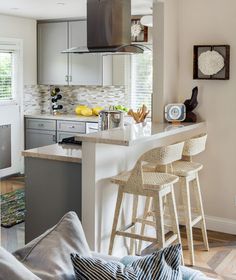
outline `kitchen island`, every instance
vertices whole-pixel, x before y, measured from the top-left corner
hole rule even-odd
[[[106,131],[102,131],[87,135],[78,134],[75,139],[82,142],[82,157],[79,159],[83,162],[75,167],[74,172],[78,177],[78,190],[81,186],[81,197],[76,197],[78,205],[82,204],[81,209],[82,224],[89,244],[91,249],[103,253],[107,253],[112,225],[117,193],[117,186],[110,183],[110,178],[124,171],[131,170],[139,157],[146,151],[156,147],[160,147],[178,142],[183,141],[206,131],[206,124],[204,122],[195,124],[185,124],[177,125],[148,123],[144,124],[134,124]],[[114,251],[119,255],[126,253],[126,244],[124,238],[117,238]],[[131,209],[132,203],[132,197],[126,197],[125,203],[126,213]],[[30,158],[30,151],[24,153],[27,162]],[[52,204],[57,202],[57,192],[52,199]],[[130,218],[126,216],[122,218],[129,222]],[[140,202],[140,212],[143,205]],[[51,183],[47,188],[52,187]],[[40,183],[37,187],[40,188]],[[30,189],[30,182],[28,182]]]
[[[82,152],[80,146],[72,145],[64,145],[54,144],[52,145],[38,148],[25,151],[22,153],[25,158],[25,185],[26,207],[25,232],[25,240],[27,244],[29,242],[57,223],[64,214],[71,210],[75,211],[80,218],[82,217],[81,209],[82,207],[81,202],[82,198],[81,189],[81,172]]]

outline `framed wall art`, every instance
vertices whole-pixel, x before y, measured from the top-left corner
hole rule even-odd
[[[137,18],[132,18],[131,23],[131,41],[134,42],[148,42],[148,28],[147,26],[143,26],[140,21],[141,17],[135,17]]]
[[[194,48],[193,77],[194,79],[211,80],[230,80],[230,45],[195,45]]]

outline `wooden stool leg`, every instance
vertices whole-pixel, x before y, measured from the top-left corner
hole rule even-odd
[[[123,198],[123,191],[120,186],[119,186],[116,205],[114,216],[113,222],[112,231],[110,239],[109,250],[108,254],[111,255],[112,255],[113,248],[114,244],[114,241],[116,233],[117,227],[120,211]]]
[[[204,211],[203,207],[201,191],[200,187],[199,178],[198,174],[197,173],[196,178],[193,183],[194,183],[194,189],[197,205],[198,210],[199,214],[200,215],[202,216],[201,227],[202,234],[205,248],[208,252],[209,250],[208,238],[207,233],[205,219]]]
[[[148,211],[149,213],[151,199],[150,197],[146,197],[145,205],[144,209],[144,213],[142,219],[145,220],[148,216]],[[140,235],[143,236],[145,231],[145,224],[146,226],[145,222],[142,222],[141,224],[141,228]],[[138,249],[138,254],[141,255],[142,245],[142,240],[139,240]]]
[[[133,201],[132,218],[132,225],[135,225],[136,223],[137,216],[138,200],[138,195],[133,195]],[[131,237],[130,242],[130,255],[133,255],[134,253],[134,251],[135,239],[132,239]],[[131,233],[135,234],[135,227],[136,226],[132,227],[131,232]]]
[[[185,220],[186,230],[187,232],[188,246],[190,253],[190,261],[191,265],[194,265],[195,262],[194,255],[193,234],[192,231],[192,222],[191,207],[190,196],[189,183],[187,179],[186,178],[182,178],[180,179],[182,195],[185,215],[184,214]]]
[[[158,246],[160,250],[161,249],[165,247],[165,237],[164,226],[164,222],[163,203],[163,196],[160,190],[159,193],[154,197],[153,198],[153,202],[155,217],[156,230],[156,234],[158,242]]]
[[[181,240],[179,228],[178,216],[177,212],[175,199],[173,186],[171,186],[171,192],[167,195],[168,203],[170,214],[172,226],[173,233],[177,235],[177,241],[180,245],[181,244]]]
[[[177,242],[180,244],[182,244],[181,239],[179,227],[178,217],[176,205],[175,198],[174,189],[172,184],[171,188],[171,192],[167,195],[167,200],[170,213],[171,220],[173,233],[177,235]],[[184,265],[183,251],[182,254],[182,265]]]

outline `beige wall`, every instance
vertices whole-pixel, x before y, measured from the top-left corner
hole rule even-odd
[[[0,37],[10,38],[23,39],[24,57],[24,62],[23,67],[24,73],[24,84],[30,85],[37,83],[37,71],[36,62],[37,58],[36,53],[36,21],[31,19],[26,19],[18,17],[6,16],[0,14]]]
[[[153,11],[154,17],[153,40],[154,71],[153,73],[154,77],[153,92],[153,120],[156,122],[163,122],[164,117],[163,110],[164,106],[168,103],[177,101],[178,83],[178,72],[179,68],[178,53],[179,42],[178,33],[178,20],[179,22],[178,8],[179,0],[163,0],[165,1],[154,0]]]
[[[193,86],[199,86],[199,103],[198,112],[203,120],[207,120],[209,139],[206,152],[198,160],[204,163],[204,170],[201,175],[202,189],[206,215],[213,216],[208,218],[208,224],[214,225],[214,217],[218,217],[215,221],[215,227],[218,220],[222,231],[231,231],[236,229],[236,208],[235,204],[236,190],[236,182],[235,178],[236,172],[236,55],[236,34],[235,30],[236,24],[236,0],[180,0],[179,13],[179,101],[183,101],[190,96]],[[195,44],[227,44],[231,45],[231,77],[229,81],[194,81],[192,77],[193,73],[192,67],[193,47]],[[223,218],[220,225],[218,218]],[[231,221],[223,219],[232,219]]]

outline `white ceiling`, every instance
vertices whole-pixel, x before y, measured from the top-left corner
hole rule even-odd
[[[67,18],[71,18],[86,17],[86,0],[0,0],[0,14],[4,14],[17,16],[26,17],[37,19],[46,19]],[[151,13],[152,0],[132,0],[132,14],[147,14]]]

